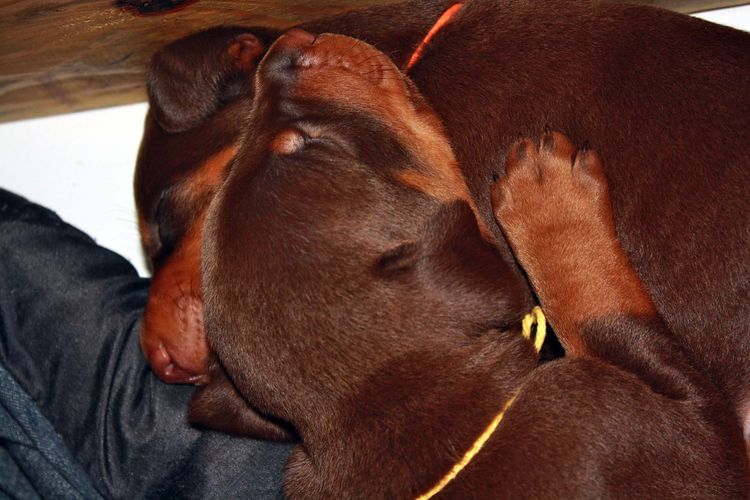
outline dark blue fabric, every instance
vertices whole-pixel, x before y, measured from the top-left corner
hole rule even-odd
[[[0,442],[3,446],[0,450],[0,490],[10,497],[31,498],[49,498],[68,499],[83,498],[92,499],[101,497],[92,485],[87,475],[70,454],[60,437],[41,414],[31,398],[12,377],[4,367],[0,364]]]
[[[54,213],[0,189],[0,363],[7,371],[0,372],[0,403],[5,412],[0,418],[2,491],[13,497],[70,497],[95,495],[90,485],[103,496],[114,498],[280,498],[281,470],[290,447],[196,430],[186,423],[186,410],[193,388],[163,384],[154,377],[143,360],[138,341],[138,326],[146,299],[148,280],[142,279],[125,259],[99,246],[88,236],[61,221]]]

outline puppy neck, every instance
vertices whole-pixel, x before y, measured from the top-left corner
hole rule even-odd
[[[304,444],[296,448],[287,464],[287,495],[321,497],[335,494],[350,497],[384,497],[393,498],[414,497],[432,488],[451,468],[464,451],[468,450],[493,419],[519,390],[538,363],[534,348],[516,332],[497,335],[516,336],[509,341],[489,341],[452,353],[421,352],[395,359],[376,373],[347,401],[342,401],[336,417],[303,437]]]

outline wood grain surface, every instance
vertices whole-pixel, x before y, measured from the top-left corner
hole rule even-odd
[[[176,10],[149,15],[140,15],[133,10],[120,7],[112,0],[0,0],[0,121],[5,121],[142,101],[145,97],[143,78],[144,69],[154,51],[166,43],[201,29],[224,24],[257,25],[282,28],[301,22],[368,5],[394,3],[398,0],[330,0],[322,1],[300,0],[203,0],[188,2]],[[710,0],[640,0],[643,3],[690,12],[750,2]]]

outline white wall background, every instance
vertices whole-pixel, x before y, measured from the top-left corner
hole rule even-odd
[[[146,109],[145,103],[127,106],[10,123],[0,125],[0,186],[18,193],[34,201],[54,209],[64,219],[93,236],[100,244],[125,256],[145,277],[148,273],[141,252],[132,192],[132,176]],[[698,17],[750,31],[750,5],[702,13]]]
[[[139,104],[9,123],[0,125],[0,187],[13,191],[56,211],[61,217],[94,237],[98,243],[125,256],[144,276],[148,274],[141,251],[132,191],[133,172],[147,105]]]

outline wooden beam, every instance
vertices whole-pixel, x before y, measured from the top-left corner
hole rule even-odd
[[[34,0],[0,0],[0,121],[6,121],[136,102],[145,100],[143,80],[144,69],[155,50],[166,43],[196,31],[221,24],[259,25],[282,28],[305,21],[368,5],[394,3],[398,0],[324,0],[313,2],[306,0],[205,0],[189,2],[177,0],[120,0],[116,1],[88,0],[53,0],[42,2]],[[708,0],[639,0],[643,3],[690,12],[746,3],[750,1]],[[124,6],[137,4],[153,7],[159,4],[180,8],[156,14],[144,15]]]

